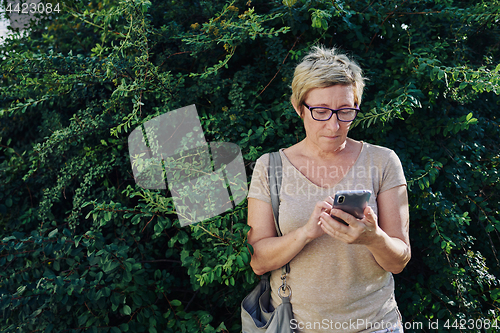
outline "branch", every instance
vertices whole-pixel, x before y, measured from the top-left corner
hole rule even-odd
[[[289,55],[291,50],[293,50],[293,49],[302,35],[298,36],[300,37],[297,37],[292,47],[287,53],[287,54],[282,62],[281,66],[280,67],[273,77],[269,82],[257,96],[257,97],[261,95],[267,88],[272,82],[276,77],[280,71]]]

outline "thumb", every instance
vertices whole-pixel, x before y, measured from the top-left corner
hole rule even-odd
[[[368,207],[365,207],[364,212],[365,217],[370,223],[377,224],[377,216],[373,210],[370,206],[366,206]]]

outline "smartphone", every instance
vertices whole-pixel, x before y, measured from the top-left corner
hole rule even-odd
[[[371,191],[367,190],[353,190],[349,191],[340,191],[336,192],[334,199],[333,208],[340,209],[350,214],[359,219],[364,218],[364,210],[367,205],[371,195]],[[338,217],[332,216],[335,219],[347,225],[347,223]]]

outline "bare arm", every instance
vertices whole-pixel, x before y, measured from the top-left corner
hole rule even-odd
[[[379,194],[377,199],[378,207],[378,223],[382,232],[378,242],[375,242],[367,247],[372,253],[377,261],[383,268],[396,274],[401,272],[409,261],[411,257],[411,250],[409,236],[409,216],[407,191],[406,186],[402,185],[388,190]]]
[[[322,213],[320,219],[320,224],[325,232],[331,236],[347,243],[358,244],[364,244],[370,251],[379,265],[386,270],[396,274],[401,272],[409,261],[411,257],[411,250],[409,238],[409,223],[408,202],[406,186],[402,185],[388,190],[379,194],[377,198],[378,208],[378,219],[370,207],[365,208],[365,218],[359,220],[350,215],[340,210],[332,209],[331,214],[341,218],[349,224],[349,227],[331,218],[328,214]]]
[[[248,198],[248,224],[252,227],[248,234],[248,243],[253,246],[254,252],[250,264],[256,274],[261,275],[267,272],[280,268],[294,258],[303,248],[308,242],[318,237],[324,233],[317,224],[317,222],[322,211],[331,209],[331,204],[325,201],[318,203],[315,207],[310,219],[306,225],[291,232],[281,237],[277,237],[271,205],[263,201],[253,198]]]

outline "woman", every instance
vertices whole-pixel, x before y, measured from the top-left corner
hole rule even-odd
[[[401,319],[394,296],[394,282],[392,274],[401,272],[410,259],[408,204],[405,179],[399,158],[392,150],[351,139],[347,135],[361,101],[364,83],[361,70],[355,62],[335,49],[315,47],[296,68],[292,85],[292,105],[303,121],[306,136],[304,140],[288,148],[280,150],[283,175],[280,198],[279,223],[283,236],[277,238],[270,199],[267,172],[269,157],[266,153],[257,160],[248,195],[248,222],[251,227],[247,240],[254,248],[251,263],[254,272],[259,275],[271,271],[272,305],[277,306],[282,302],[276,292],[281,284],[281,267],[290,261],[290,272],[286,279],[293,291],[291,300],[294,317],[290,326],[300,332],[402,332]],[[333,197],[338,190],[370,189],[372,195],[362,220],[340,210],[332,209]],[[332,216],[340,218],[349,225],[336,221]]]

